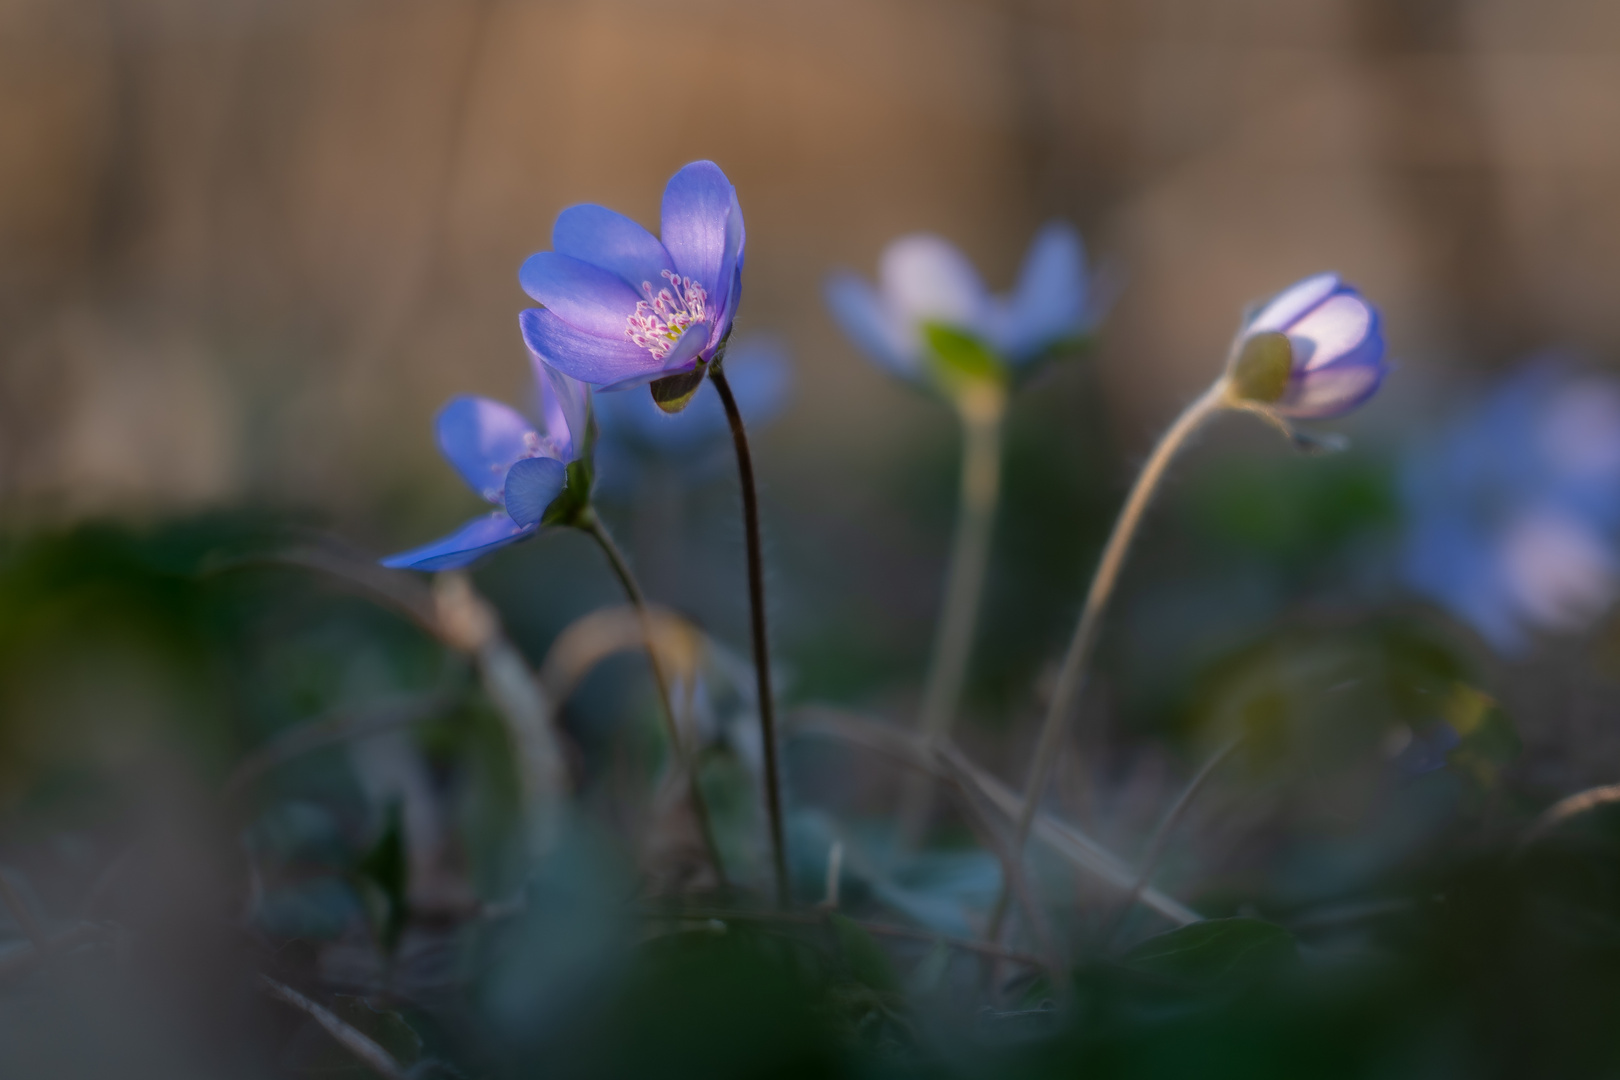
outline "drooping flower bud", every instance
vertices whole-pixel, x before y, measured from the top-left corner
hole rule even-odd
[[[1237,345],[1229,374],[1234,395],[1287,419],[1323,419],[1341,415],[1361,405],[1376,391],[1388,369],[1377,311],[1353,288],[1331,272],[1302,280],[1269,301],[1245,328]]]

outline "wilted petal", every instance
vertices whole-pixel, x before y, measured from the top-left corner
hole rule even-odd
[[[1296,366],[1309,370],[1330,365],[1361,345],[1376,328],[1376,317],[1370,306],[1358,296],[1342,293],[1325,300],[1287,328],[1287,335],[1295,344]]]
[[[629,316],[643,297],[615,272],[556,252],[541,252],[527,258],[520,271],[520,283],[525,291],[563,321],[576,329],[601,337],[621,340],[624,336]]]
[[[1050,222],[1037,233],[1023,264],[1016,289],[1004,304],[997,304],[987,332],[992,345],[1007,359],[1015,361],[1029,358],[1054,343],[1084,330],[1087,296],[1085,251],[1079,233],[1064,222]]]
[[[1341,286],[1338,274],[1322,273],[1302,280],[1286,289],[1267,303],[1247,326],[1248,331],[1286,331],[1291,324],[1335,292]]]
[[[536,434],[531,422],[516,410],[502,403],[481,397],[460,396],[446,404],[436,417],[436,435],[442,453],[474,491],[490,501],[498,501],[503,476],[510,465],[526,453],[526,437]]]
[[[430,571],[447,570],[466,566],[485,554],[523,538],[535,531],[535,526],[520,526],[504,512],[499,511],[474,519],[452,534],[431,543],[381,560],[382,564],[391,568]]]
[[[643,283],[660,284],[662,271],[675,266],[663,244],[637,222],[607,208],[593,204],[582,204],[565,209],[558,217],[553,229],[552,240],[554,252],[611,270],[639,293]]]
[[[663,375],[661,362],[625,337],[614,339],[584,332],[573,327],[546,309],[525,309],[520,316],[520,325],[527,346],[563,374],[601,388],[649,381]]]
[[[826,299],[835,319],[846,334],[872,359],[901,378],[914,378],[921,372],[915,336],[899,325],[884,306],[876,291],[862,279],[851,273],[839,273],[829,278],[825,287]]]
[[[508,471],[505,478],[504,503],[508,515],[520,525],[531,525],[539,522],[548,506],[566,486],[566,468],[562,462],[550,457],[530,457],[517,461]]]
[[[661,232],[663,243],[681,274],[701,284],[713,302],[723,307],[742,238],[742,222],[734,188],[717,165],[710,161],[697,161],[683,167],[668,181],[662,201]]]
[[[940,322],[965,330],[979,330],[987,309],[988,293],[972,265],[954,246],[933,234],[913,234],[891,243],[883,254],[880,265],[880,280],[884,297],[899,320],[909,326],[930,322]]]

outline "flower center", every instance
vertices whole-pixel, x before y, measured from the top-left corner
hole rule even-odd
[[[666,269],[661,275],[669,284],[654,294],[652,282],[643,282],[642,289],[646,298],[638,302],[635,311],[627,320],[626,336],[637,345],[650,351],[656,359],[663,360],[691,325],[707,322],[706,290],[696,282]]]

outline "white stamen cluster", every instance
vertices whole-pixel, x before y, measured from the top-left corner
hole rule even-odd
[[[638,302],[635,312],[627,320],[626,336],[638,346],[649,350],[656,359],[663,360],[691,325],[707,321],[706,290],[692,279],[676,275],[673,271],[665,270],[661,275],[669,284],[654,294],[652,282],[643,282],[642,288],[646,298]]]

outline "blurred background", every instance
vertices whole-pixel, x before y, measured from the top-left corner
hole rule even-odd
[[[1112,307],[1093,350],[1025,391],[1017,401],[991,617],[979,679],[1023,679],[1054,653],[1112,506],[1155,432],[1212,376],[1243,307],[1307,273],[1335,268],[1383,306],[1397,378],[1354,427],[1368,463],[1441,418],[1487,374],[1554,345],[1602,364],[1620,337],[1620,206],[1609,196],[1620,161],[1620,16],[1604,3],[1307,2],[736,4],[551,3],[485,0],[401,4],[7,0],[0,10],[0,169],[0,514],[17,530],[112,514],[144,518],[243,505],[297,511],[380,554],[439,534],[476,504],[435,454],[430,417],[451,394],[526,395],[516,270],[567,204],[597,200],[654,226],[662,180],[685,160],[714,158],[738,184],[751,236],[742,329],[779,333],[798,366],[790,407],[762,436],[783,646],[804,677],[857,690],[920,670],[938,597],[954,483],[955,430],[946,410],[878,372],[838,335],[820,297],[825,274],[839,266],[871,274],[884,243],[907,230],[935,230],[963,248],[994,288],[1008,288],[1029,236],[1051,216],[1080,226]],[[723,473],[687,520],[723,558],[682,569],[645,534],[634,539],[652,590],[741,642],[740,599],[728,580],[738,541]],[[530,623],[534,650],[575,612],[495,590]],[[523,548],[495,564],[542,590],[563,576]],[[1272,469],[1283,452],[1235,421],[1214,436],[1248,446]]]
[[[1224,724],[1360,725],[1369,759],[1423,774],[1437,716],[1472,749],[1444,793],[1367,778],[1226,792],[1188,826],[1203,842],[1166,865],[1172,883],[1226,911],[1259,894],[1286,911],[1410,870],[1465,809],[1512,816],[1615,775],[1620,638],[1604,617],[1620,573],[1609,512],[1594,556],[1521,614],[1532,633],[1519,641],[1413,565],[1424,492],[1468,484],[1413,472],[1521,362],[1552,349],[1605,400],[1620,330],[1620,6],[1596,0],[833,0],[811,5],[713,0],[0,0],[0,645],[1,857],[31,873],[44,907],[71,908],[131,837],[155,830],[185,852],[232,850],[202,808],[242,756],[288,725],[385,694],[437,694],[460,670],[408,623],[287,571],[221,572],[221,556],[297,526],[380,556],[445,533],[479,505],[435,451],[432,415],[454,393],[528,400],[517,270],[568,204],[599,201],[654,228],[663,181],[687,160],[713,158],[737,186],[750,237],[739,331],[775,334],[793,363],[791,395],[756,431],[784,698],[841,704],[905,724],[914,715],[948,550],[960,440],[949,410],[870,365],[836,330],[821,291],[835,268],[872,276],[885,243],[915,229],[943,234],[1004,290],[1041,222],[1063,217],[1081,228],[1108,312],[1090,348],[1051,366],[1013,399],[994,561],[964,707],[962,740],[987,767],[1018,783],[1067,630],[1113,512],[1156,433],[1216,374],[1245,307],[1311,272],[1336,269],[1380,305],[1396,371],[1379,397],[1347,423],[1350,452],[1308,460],[1247,418],[1224,419],[1178,467],[1127,573],[1056,802],[1129,852]],[[463,830],[411,858],[422,910],[502,896],[492,807],[468,794],[489,771],[490,715],[473,704],[397,746],[322,758],[287,781],[304,818],[276,809],[247,843],[372,851],[400,799],[414,835]],[[735,482],[727,463],[692,475],[603,476],[604,515],[626,543],[651,592],[745,655],[746,627]],[[596,550],[569,533],[506,549],[475,574],[518,647],[537,667],[563,628],[618,596]],[[592,798],[608,806],[639,760],[614,734],[626,709],[652,716],[643,665],[623,657],[586,682],[566,718]],[[297,875],[260,923],[272,937],[336,939],[365,906],[339,875]],[[836,813],[881,814],[892,773],[815,751],[795,758],[796,799]],[[234,878],[211,858],[183,859],[200,898]],[[411,819],[413,784],[459,809]],[[1620,406],[1598,417],[1590,441],[1620,432]],[[1527,566],[1570,565],[1537,546]]]

